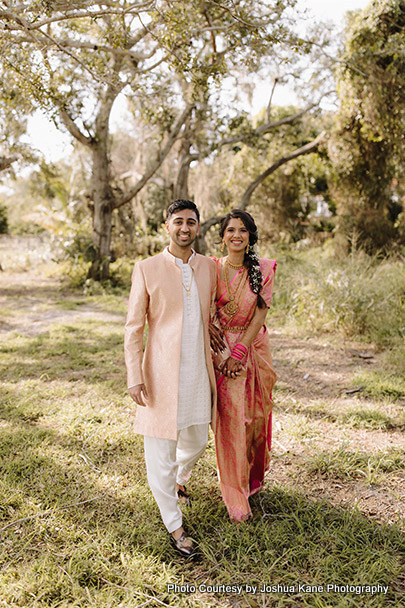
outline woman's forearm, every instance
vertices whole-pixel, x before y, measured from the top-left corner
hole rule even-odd
[[[266,317],[268,308],[260,309],[257,306],[249,326],[241,338],[240,343],[248,348],[254,340],[265,322]]]

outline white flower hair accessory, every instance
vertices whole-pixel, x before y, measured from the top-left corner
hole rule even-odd
[[[249,251],[246,255],[248,264],[249,281],[252,292],[259,295],[262,288],[262,284],[263,278],[260,268],[259,258],[254,250],[251,247]]]

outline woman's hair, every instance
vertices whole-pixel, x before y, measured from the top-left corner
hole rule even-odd
[[[245,252],[244,261],[244,265],[248,271],[249,281],[252,292],[257,295],[257,304],[259,308],[264,308],[267,306],[260,293],[262,287],[263,277],[260,268],[259,259],[253,248],[258,239],[258,232],[257,227],[253,218],[248,212],[237,209],[232,209],[227,215],[222,218],[219,231],[219,234],[222,240],[226,229],[230,220],[236,218],[241,220],[246,228],[249,232],[249,251]]]

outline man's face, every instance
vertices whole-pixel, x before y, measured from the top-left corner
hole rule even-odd
[[[194,211],[190,209],[175,211],[165,223],[166,229],[170,237],[171,241],[180,247],[185,248],[189,247],[194,241],[199,233],[200,225],[198,222],[197,217]]]

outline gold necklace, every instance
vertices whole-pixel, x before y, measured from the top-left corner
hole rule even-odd
[[[227,257],[226,262],[228,265],[230,267],[234,269],[238,270],[244,266],[243,262],[241,265],[235,265],[230,262],[228,258]]]
[[[232,317],[235,316],[239,309],[237,302],[235,300],[238,295],[243,282],[244,270],[242,273],[239,284],[234,293],[232,293],[229,282],[228,272],[227,271],[228,262],[226,259],[225,263],[224,272],[225,280],[227,291],[229,295],[229,301],[224,307],[226,314]]]
[[[186,286],[186,284],[185,286],[182,280],[182,285],[186,292],[187,296],[190,296],[192,283],[193,283],[193,271],[191,274],[191,279],[190,284],[188,289]]]

